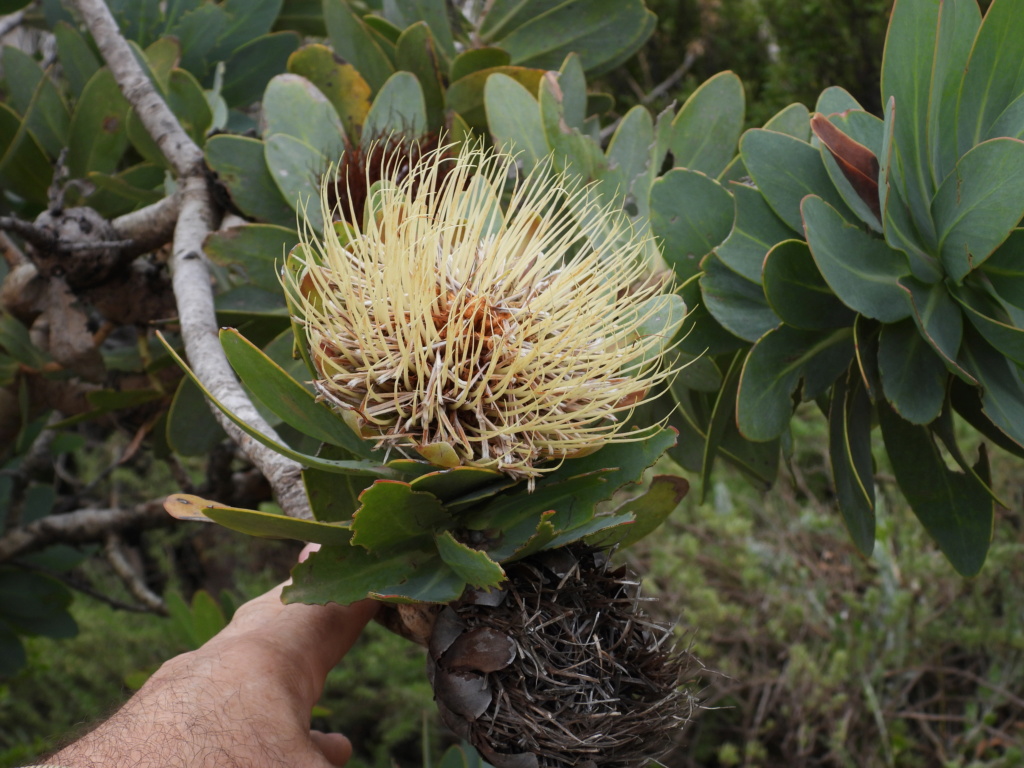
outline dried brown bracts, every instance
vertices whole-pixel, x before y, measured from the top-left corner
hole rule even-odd
[[[457,735],[471,742],[495,768],[638,768],[670,749],[675,731],[689,719],[696,702],[689,686],[691,672],[700,666],[688,652],[673,648],[673,627],[652,621],[640,610],[639,583],[625,568],[610,569],[606,555],[583,547],[569,547],[542,553],[507,566],[508,581],[501,591],[471,591],[439,614],[429,648],[428,671],[443,720]]]

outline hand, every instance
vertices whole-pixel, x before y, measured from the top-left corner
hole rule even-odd
[[[352,746],[346,736],[310,731],[310,709],[320,697],[326,675],[346,654],[378,607],[374,601],[362,601],[348,606],[282,605],[280,586],[240,607],[227,627],[199,649],[167,661],[123,708],[92,732],[49,758],[48,763],[74,768],[198,768],[293,766],[311,768],[345,765],[352,753]]]

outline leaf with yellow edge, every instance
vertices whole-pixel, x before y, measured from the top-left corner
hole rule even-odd
[[[352,538],[347,523],[331,523],[300,519],[254,510],[230,507],[191,494],[174,494],[165,500],[164,507],[176,519],[196,521],[215,522],[233,530],[250,535],[269,538],[283,538],[314,542],[327,545],[347,545]]]

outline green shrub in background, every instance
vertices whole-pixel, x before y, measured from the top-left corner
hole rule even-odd
[[[619,114],[640,101],[657,110],[688,95],[704,81],[722,70],[732,70],[742,78],[749,100],[748,126],[759,126],[792,101],[813,105],[820,91],[832,84],[840,84],[871,112],[881,113],[877,85],[885,31],[892,0],[850,3],[839,0],[809,0],[801,3],[782,0],[653,0],[647,4],[660,20],[654,34],[637,56],[622,68],[601,78],[601,87],[615,94]],[[689,65],[680,73],[683,62]]]
[[[993,490],[986,447],[969,460],[957,443],[955,415],[1012,455],[1024,457],[1024,346],[1018,225],[1024,213],[1022,83],[1011,66],[1024,55],[1024,37],[1005,32],[1022,21],[1013,2],[994,2],[983,20],[975,0],[938,5],[918,0],[898,0],[892,15],[882,68],[881,92],[886,106],[884,120],[866,111],[844,89],[833,87],[821,93],[810,121],[799,104],[741,138],[739,156],[713,180],[679,175],[696,190],[683,205],[702,224],[719,215],[721,242],[695,266],[674,262],[688,306],[700,305],[682,350],[709,354],[702,364],[714,386],[684,372],[673,387],[688,426],[706,436],[700,466],[706,479],[719,447],[742,454],[751,475],[775,466],[797,402],[816,401],[829,418],[831,463],[838,503],[854,541],[867,556],[876,542],[871,431],[878,424],[900,488],[923,524],[958,571],[969,576],[981,570],[991,538],[995,503],[1004,503]],[[692,238],[699,226],[688,226],[679,239]]]

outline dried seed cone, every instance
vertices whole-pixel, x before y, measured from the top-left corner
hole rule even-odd
[[[594,192],[543,166],[520,178],[514,158],[470,146],[456,153],[448,146],[417,155],[411,168],[397,152],[385,156],[394,167],[373,170],[377,182],[362,217],[329,201],[343,199],[325,182],[322,196],[323,220],[347,222],[317,237],[307,229],[304,236],[305,270],[285,276],[306,328],[320,396],[343,412],[364,435],[384,447],[411,450],[442,466],[474,465],[495,468],[517,478],[532,478],[563,459],[594,451],[609,441],[642,439],[637,432],[620,431],[626,416],[668,372],[660,363],[663,339],[641,329],[663,309],[657,297],[662,287],[649,280],[643,256],[648,243],[593,200]]]
[[[472,591],[440,613],[429,648],[428,671],[443,720],[457,735],[470,741],[495,768],[641,768],[668,750],[675,730],[689,719],[696,702],[686,684],[697,663],[689,653],[672,649],[672,628],[649,620],[639,608],[638,583],[624,568],[610,570],[605,555],[580,545],[542,553],[507,566],[508,582],[502,591],[490,593]]]

